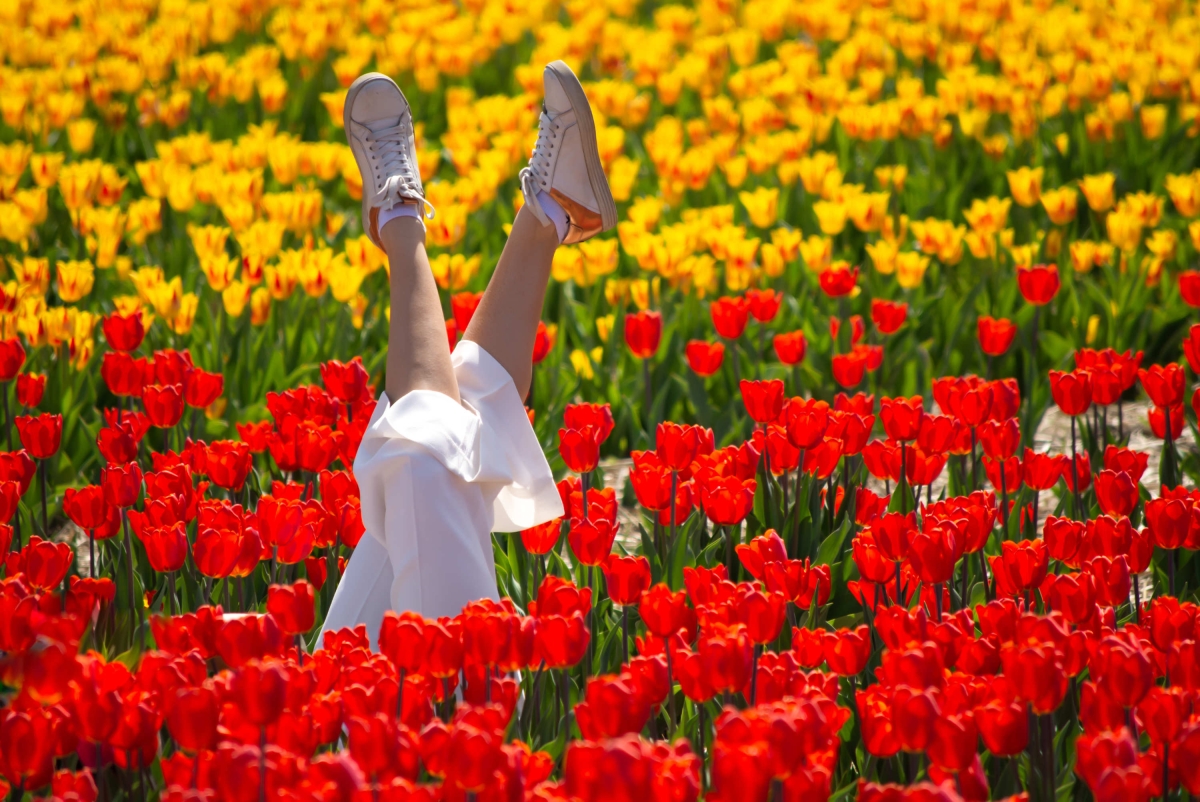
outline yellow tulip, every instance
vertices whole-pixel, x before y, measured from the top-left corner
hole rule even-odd
[[[615,321],[615,313],[596,317],[596,323],[597,335],[602,342],[607,342],[613,328]]]
[[[837,236],[845,227],[847,212],[845,204],[831,201],[817,201],[812,204],[812,209],[818,220],[819,227],[824,234],[831,236]]]
[[[72,151],[78,154],[85,154],[92,150],[95,132],[97,125],[96,121],[88,118],[81,118],[72,121],[67,127],[68,140]]]
[[[1071,186],[1065,186],[1057,189],[1049,190],[1042,194],[1040,200],[1052,223],[1060,226],[1065,225],[1075,218],[1077,206],[1077,193]]]
[[[251,323],[255,326],[262,326],[268,321],[270,313],[272,300],[270,291],[264,287],[259,287],[254,290],[251,296]]]
[[[1140,242],[1143,227],[1141,219],[1131,210],[1121,207],[1108,214],[1105,220],[1108,238],[1111,243],[1122,251],[1131,252],[1137,248]]]
[[[775,224],[778,212],[779,188],[760,187],[751,192],[740,192],[739,197],[752,223],[760,229],[767,229]]]
[[[866,245],[867,252],[877,273],[889,275],[896,271],[896,258],[898,254],[898,244],[882,239]]]
[[[59,262],[56,266],[56,285],[59,296],[65,303],[73,303],[80,300],[90,294],[94,285],[94,267],[90,261],[67,261]]]
[[[1008,213],[1011,203],[1010,199],[1000,199],[994,196],[984,199],[975,199],[969,208],[963,211],[963,216],[973,231],[983,237],[994,235],[1001,231],[1006,225]]]
[[[1159,139],[1165,133],[1168,109],[1166,105],[1156,104],[1152,105],[1142,105],[1139,116],[1142,135],[1147,139],[1152,140]]]
[[[38,153],[31,156],[30,164],[32,176],[36,185],[42,188],[49,188],[56,183],[66,155],[59,153]]]
[[[577,375],[586,380],[592,380],[595,376],[591,361],[585,351],[581,349],[575,349],[570,352],[569,357],[571,363]]]
[[[1016,170],[1007,171],[1006,175],[1013,200],[1019,205],[1028,208],[1034,206],[1038,201],[1041,195],[1041,187],[1044,169],[1040,167],[1032,169],[1024,166]]]
[[[1179,213],[1186,218],[1194,217],[1200,213],[1200,170],[1192,173],[1183,175],[1167,175],[1165,181],[1165,187],[1174,205]]]
[[[1112,208],[1114,201],[1113,193],[1115,178],[1113,172],[1086,176],[1079,180],[1080,188],[1093,212],[1102,213]]]
[[[212,290],[220,293],[227,288],[236,277],[241,260],[222,253],[218,253],[200,259],[200,268]]]
[[[799,253],[809,270],[815,273],[823,272],[832,262],[832,240],[827,237],[812,235],[798,245]]]
[[[235,279],[222,292],[222,301],[226,314],[234,318],[240,317],[250,301],[252,287],[249,283]]]
[[[930,258],[915,252],[910,251],[899,253],[896,258],[896,276],[897,282],[902,288],[913,289],[920,286],[930,262]]]
[[[1177,241],[1175,232],[1168,229],[1159,229],[1152,232],[1146,241],[1146,248],[1156,256],[1165,261],[1174,258]]]

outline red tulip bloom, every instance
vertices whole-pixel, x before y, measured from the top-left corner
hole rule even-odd
[[[601,517],[590,517],[586,519],[572,517],[568,533],[568,541],[575,557],[582,565],[593,566],[602,564],[609,555],[619,526],[613,520]]]
[[[1061,456],[1038,453],[1026,448],[1024,453],[1022,469],[1023,480],[1028,487],[1036,491],[1041,491],[1050,489],[1061,479],[1063,468]]]
[[[1195,525],[1200,526],[1200,515],[1191,500],[1157,498],[1147,502],[1145,508],[1146,523],[1152,534],[1156,545],[1164,549],[1175,549],[1185,545],[1190,529]]]
[[[195,687],[185,687],[176,691],[166,719],[167,728],[178,747],[193,754],[201,751],[214,749],[218,741],[218,724],[220,713],[220,704],[217,694],[209,683]]]
[[[561,532],[562,518],[557,518],[526,530],[521,531],[520,536],[524,547],[532,554],[545,554],[553,550],[558,541]]]
[[[1188,305],[1194,308],[1200,308],[1200,271],[1192,270],[1186,270],[1180,272],[1178,279],[1179,287],[1181,296]]]
[[[821,272],[818,278],[821,289],[831,298],[843,297],[850,294],[856,285],[859,269],[855,267],[849,269],[829,267]]]
[[[954,526],[948,523],[926,525],[925,530],[916,532],[910,541],[907,552],[908,561],[914,572],[921,581],[928,584],[937,584],[949,581],[952,577],[957,558],[962,552],[962,543],[956,543],[956,531]]]
[[[163,385],[146,385],[143,390],[142,399],[146,414],[152,425],[159,428],[169,428],[178,424],[182,418],[184,407],[183,389],[181,384]]]
[[[184,401],[190,407],[200,409],[206,408],[210,405],[221,395],[224,385],[224,377],[218,373],[211,373],[197,368],[190,372],[184,386]]]
[[[795,365],[803,361],[806,355],[807,343],[804,333],[800,329],[792,332],[775,335],[772,342],[776,354],[780,362],[786,365]]]
[[[483,293],[460,292],[451,296],[450,300],[452,313],[458,332],[466,332],[469,324],[483,297]]]
[[[740,296],[726,296],[715,299],[710,306],[710,312],[715,329],[721,337],[733,340],[738,339],[743,333],[748,322],[749,310],[749,301]]]
[[[31,536],[27,545],[21,551],[8,553],[6,559],[6,569],[9,577],[22,573],[27,584],[38,590],[46,590],[59,588],[74,558],[73,550],[66,543],[46,541],[36,536]]]
[[[110,347],[117,351],[124,352],[131,352],[136,350],[142,342],[145,334],[142,313],[134,312],[128,315],[114,314],[103,319],[102,328],[106,339]]]
[[[1048,304],[1056,295],[1060,287],[1060,279],[1057,266],[1052,264],[1048,265],[1043,264],[1018,269],[1017,276],[1019,290],[1027,302],[1038,306]]]
[[[37,416],[17,416],[15,421],[22,446],[34,459],[47,459],[53,456],[59,449],[62,437],[63,419],[61,414],[44,413]]]
[[[882,334],[889,335],[897,331],[906,321],[908,308],[905,302],[894,302],[881,299],[873,299],[871,306],[871,317],[876,327]]]
[[[991,558],[992,568],[996,581],[997,593],[1003,596],[1015,596],[1040,586],[1046,575],[1048,568],[1048,554],[1044,540],[1026,540],[1021,542],[1006,541],[1001,544],[1001,554]]]
[[[780,593],[751,590],[738,599],[736,607],[737,619],[746,626],[746,630],[752,642],[763,645],[774,641],[781,631],[787,611],[787,599]]]
[[[753,421],[760,424],[770,423],[778,419],[783,409],[785,394],[784,384],[782,380],[759,380],[755,381],[743,379],[740,382],[741,395],[748,414]]]
[[[837,354],[831,357],[832,372],[837,385],[849,389],[856,387],[862,382],[867,366],[865,355],[859,352],[854,352],[847,354]]]
[[[590,634],[583,617],[578,611],[567,616],[557,615],[539,616],[535,639],[535,654],[546,663],[547,668],[567,668],[578,664],[586,653],[590,638]]]
[[[665,583],[659,583],[645,592],[639,601],[639,613],[651,635],[662,638],[669,637],[688,625],[690,618],[690,610],[687,605],[687,597],[684,591],[673,592]]]
[[[63,508],[68,517],[83,530],[90,532],[102,526],[109,516],[109,503],[105,500],[103,488],[98,485],[90,485],[79,489],[68,488],[64,494]]]
[[[646,557],[638,555],[625,557],[614,553],[609,555],[603,565],[606,587],[613,604],[623,606],[636,605],[650,585],[651,579],[650,565]]]
[[[682,471],[688,468],[698,455],[700,446],[700,427],[686,424],[682,425],[669,422],[659,423],[656,429],[656,454],[662,461],[665,467],[672,471]]]
[[[554,331],[546,325],[544,321],[539,320],[535,335],[534,348],[532,356],[532,364],[540,364],[548,355],[553,348],[555,343],[555,335]]]
[[[1052,396],[1056,404],[1065,415],[1072,416],[1077,416],[1087,411],[1091,404],[1091,383],[1090,374],[1085,370],[1077,370],[1067,373],[1050,369],[1049,374]]]
[[[1006,353],[1013,341],[1017,332],[1017,326],[1008,319],[1001,318],[997,319],[989,316],[980,316],[977,321],[977,335],[981,348],[986,355],[999,357]]]
[[[110,465],[101,470],[101,484],[106,502],[114,507],[125,508],[130,507],[136,504],[141,492],[143,477],[141,469],[136,462],[117,465]]]
[[[1096,476],[1094,484],[1097,500],[1103,513],[1110,516],[1117,517],[1130,515],[1140,501],[1137,484],[1124,471],[1118,472],[1105,469]]]
[[[988,420],[977,428],[978,437],[985,455],[995,460],[1007,459],[1015,454],[1020,440],[1019,424],[1015,418],[1011,418],[1004,421]]]
[[[588,473],[595,469],[598,463],[599,455],[599,444],[594,430],[589,426],[582,429],[569,429],[563,428],[559,430],[559,452],[568,468],[574,472],[581,474]]]
[[[16,394],[18,402],[25,408],[34,408],[40,405],[45,390],[47,378],[44,374],[23,373],[16,377]]]
[[[685,352],[690,368],[700,376],[705,377],[715,374],[722,366],[725,347],[723,343],[718,342],[710,343],[699,340],[692,340],[687,343]]]
[[[1183,368],[1174,362],[1164,366],[1154,365],[1147,369],[1139,369],[1138,375],[1141,382],[1152,402],[1157,406],[1163,408],[1173,407],[1182,404],[1186,396],[1186,378]]]
[[[625,340],[633,356],[639,359],[651,359],[657,351],[661,340],[663,323],[661,313],[656,311],[640,311],[633,314],[625,314]]]
[[[1148,422],[1155,437],[1166,440],[1167,436],[1167,413],[1162,407],[1152,406],[1148,412]],[[1169,416],[1170,430],[1170,441],[1176,441],[1184,429],[1184,410],[1183,405],[1178,405],[1171,408]]]
[[[211,443],[206,449],[205,466],[208,476],[216,486],[236,493],[241,491],[252,466],[253,456],[249,445],[243,442],[222,440]]]
[[[911,441],[916,439],[919,432],[924,413],[923,406],[923,399],[919,396],[914,396],[910,398],[884,398],[881,402],[880,416],[887,434],[891,439],[901,441]]]
[[[29,789],[38,789],[50,782],[60,726],[67,726],[51,709],[43,709],[35,706],[29,709],[17,710],[10,707],[0,712],[0,774],[16,785]]]
[[[976,708],[975,715],[979,733],[987,749],[995,756],[1010,757],[1024,752],[1028,746],[1029,720],[1025,705],[1018,703],[1016,699],[1000,696]]]
[[[814,399],[810,400],[794,399],[788,403],[786,410],[788,439],[793,446],[799,449],[815,448],[823,439],[830,423],[829,408],[826,402]]]
[[[1011,679],[1020,698],[1030,703],[1035,713],[1040,715],[1052,712],[1061,704],[1068,688],[1068,677],[1064,669],[1062,656],[1052,643],[1041,643],[1014,647],[1003,652],[1004,674]]]
[[[337,360],[330,360],[320,365],[321,380],[327,391],[344,404],[351,404],[364,398],[368,392],[369,375],[362,363],[361,357],[357,356],[345,364]]]
[[[567,404],[564,410],[564,427],[568,429],[578,429],[591,428],[598,444],[605,442],[615,427],[610,404],[582,403]]]
[[[831,672],[843,677],[852,677],[861,674],[865,669],[872,650],[870,631],[867,626],[861,625],[854,629],[840,628],[835,632],[825,631],[822,640],[823,654]]]
[[[745,296],[748,302],[750,314],[760,323],[770,322],[777,315],[782,303],[783,295],[771,288],[760,290],[751,288],[746,291]]]
[[[171,525],[158,527],[148,527],[141,532],[140,539],[145,547],[151,567],[157,572],[166,573],[180,570],[184,565],[188,552],[188,544],[184,522],[179,522]]]
[[[25,361],[26,353],[19,340],[15,338],[0,341],[0,381],[9,382],[16,378]]]
[[[314,587],[306,581],[300,580],[291,585],[273,585],[268,588],[267,601],[267,611],[274,617],[285,634],[294,635],[306,633],[312,629],[315,623]]]
[[[718,525],[731,526],[742,523],[752,508],[756,484],[754,479],[743,480],[736,477],[712,477],[701,484],[701,500],[704,511],[709,520]]]

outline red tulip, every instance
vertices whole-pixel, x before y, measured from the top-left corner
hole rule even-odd
[[[633,356],[639,359],[648,359],[653,357],[658,349],[662,333],[662,314],[656,311],[641,311],[625,315],[625,340]]]
[[[783,408],[785,398],[784,383],[779,379],[757,381],[742,379],[740,385],[742,399],[748,414],[753,421],[760,424],[772,422],[779,418]]]
[[[183,388],[181,384],[162,385],[152,384],[144,387],[142,394],[142,399],[146,414],[152,425],[159,428],[169,428],[178,424],[182,418],[184,406]]]
[[[1192,270],[1184,270],[1179,273],[1178,280],[1179,288],[1181,296],[1186,303],[1194,308],[1200,308],[1200,271]]]
[[[717,298],[710,304],[710,311],[714,327],[719,335],[724,338],[734,340],[741,336],[748,322],[749,310],[749,303],[743,296]]]
[[[1147,369],[1139,369],[1138,375],[1141,382],[1152,402],[1157,406],[1162,408],[1173,407],[1182,404],[1186,396],[1186,378],[1183,368],[1174,362],[1165,366],[1153,365]]]
[[[880,416],[886,432],[891,439],[901,441],[911,441],[916,439],[919,432],[924,413],[923,408],[923,399],[919,396],[914,396],[910,398],[884,398],[881,402]]]
[[[209,477],[216,486],[236,493],[241,492],[253,463],[253,457],[249,444],[221,439],[212,443],[206,448],[205,468]]]
[[[871,317],[876,327],[882,334],[889,335],[899,330],[906,320],[908,308],[905,302],[894,302],[881,299],[873,299],[871,306]]]
[[[211,373],[197,368],[190,372],[184,385],[184,402],[190,407],[200,409],[206,408],[214,402],[221,394],[224,388],[224,377],[219,373]]]
[[[44,413],[37,416],[19,416],[14,419],[22,445],[31,456],[37,459],[47,459],[57,453],[61,443],[63,424],[63,419],[61,414]]]
[[[762,645],[775,641],[781,630],[786,616],[788,600],[780,593],[751,590],[738,598],[736,610],[737,619],[746,626],[746,631],[752,642]]]
[[[687,343],[685,350],[687,360],[691,369],[700,376],[705,377],[715,374],[722,366],[725,346],[721,342],[710,343],[699,340],[692,340]]]
[[[209,683],[196,687],[181,688],[177,691],[166,720],[168,730],[179,748],[192,753],[214,749],[218,741],[217,729],[220,713],[220,704],[216,693]]]
[[[825,631],[822,640],[823,654],[831,672],[843,677],[852,677],[861,674],[865,669],[872,650],[870,630],[864,624],[854,629],[839,628],[836,632]]]
[[[1129,516],[1140,502],[1137,484],[1124,471],[1118,472],[1105,469],[1096,476],[1094,484],[1097,500],[1103,513],[1112,517]]]
[[[564,426],[568,429],[582,429],[590,427],[598,444],[605,442],[615,427],[610,404],[580,403],[566,404],[564,411]]]
[[[522,531],[520,535],[524,547],[532,554],[545,554],[553,550],[561,534],[562,518],[555,519]]]
[[[1017,276],[1019,290],[1026,301],[1034,305],[1044,305],[1049,303],[1056,295],[1060,287],[1060,280],[1057,266],[1052,264],[1048,265],[1042,264],[1018,269]]]
[[[831,359],[831,366],[835,381],[839,386],[849,389],[856,387],[862,382],[867,366],[865,356],[857,351],[849,354],[836,354]]]
[[[555,335],[554,331],[546,325],[544,321],[539,320],[535,335],[534,348],[532,356],[532,364],[540,364],[548,355],[553,348],[555,343]]]
[[[460,292],[451,296],[450,300],[452,313],[458,332],[462,333],[466,332],[470,322],[482,299],[484,293]]]
[[[179,522],[168,526],[148,527],[141,532],[140,538],[145,548],[151,566],[156,572],[165,573],[177,571],[183,567],[188,553],[188,544],[184,522]]]
[[[636,605],[645,591],[649,588],[651,580],[650,566],[646,557],[638,555],[625,557],[614,553],[608,556],[603,565],[606,587],[613,603],[622,606]]]
[[[111,505],[120,508],[130,507],[137,503],[143,483],[143,475],[139,465],[134,462],[118,465],[111,465],[104,468],[101,473],[101,482],[106,502]]]
[[[1078,416],[1087,410],[1091,403],[1091,383],[1089,373],[1085,370],[1078,370],[1068,373],[1052,370],[1049,373],[1052,396],[1056,404],[1065,415],[1072,416]]]
[[[792,332],[775,335],[772,342],[776,355],[780,362],[786,365],[795,365],[803,361],[806,355],[807,343],[803,330],[797,330]]]
[[[859,271],[858,267],[848,268],[829,267],[821,272],[818,277],[821,289],[831,298],[842,297],[851,294],[856,284]]]
[[[10,338],[0,342],[0,381],[7,382],[14,380],[24,364],[26,356],[25,351],[18,339]]]
[[[682,591],[672,592],[666,584],[658,583],[643,594],[638,605],[640,615],[650,633],[656,637],[665,638],[671,636],[687,625],[689,618],[689,611],[686,594]]]
[[[559,430],[559,452],[568,468],[576,473],[582,474],[591,472],[597,467],[599,456],[599,443],[594,430],[590,426],[582,429],[568,429],[564,428]]]
[[[35,408],[40,405],[45,390],[47,377],[43,374],[22,373],[16,377],[16,394],[18,402],[25,408]]]
[[[362,363],[362,358],[357,356],[345,364],[337,360],[330,360],[319,365],[322,382],[329,393],[343,403],[352,404],[365,398],[368,392],[369,375]]]
[[[590,517],[586,519],[572,518],[568,532],[568,541],[575,557],[582,565],[593,566],[602,564],[609,555],[619,526],[612,520],[605,518]]]
[[[741,523],[749,513],[752,507],[756,484],[754,479],[741,480],[736,477],[714,477],[701,484],[701,501],[706,516],[715,524],[729,526]]]
[[[1167,430],[1168,412],[1161,407],[1151,406],[1147,414],[1149,425],[1154,436],[1165,441],[1168,434]],[[1170,438],[1172,442],[1178,439],[1184,428],[1183,404],[1170,408],[1169,412],[1170,432]]]
[[[748,302],[751,315],[760,323],[767,323],[774,319],[781,306],[783,295],[773,289],[758,290],[753,288],[746,291],[745,296]]]
[[[78,489],[68,488],[64,493],[63,510],[74,523],[87,532],[91,532],[103,525],[109,516],[109,504],[106,500],[103,488],[98,485],[91,485]],[[15,489],[15,483],[3,483],[13,484]]]
[[[145,333],[142,314],[138,312],[134,312],[128,315],[114,314],[103,319],[102,326],[105,337],[108,343],[115,351],[130,352],[137,350],[143,340]]]
[[[267,601],[267,611],[274,617],[285,634],[296,635],[305,633],[311,630],[315,623],[314,587],[302,579],[289,586],[283,585],[272,585],[268,588]]]

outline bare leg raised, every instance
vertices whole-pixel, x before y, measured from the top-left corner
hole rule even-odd
[[[559,243],[555,225],[542,225],[526,205],[519,212],[493,275],[463,338],[473,341],[495,358],[509,373],[521,398],[528,396],[532,375],[532,354],[554,253]]]
[[[394,402],[413,390],[430,390],[443,393],[456,401],[461,399],[451,363],[441,303],[425,249],[425,231],[420,220],[412,217],[399,217],[383,226],[380,237],[390,262],[390,324],[385,389],[390,400]]]

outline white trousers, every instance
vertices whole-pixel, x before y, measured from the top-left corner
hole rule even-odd
[[[366,430],[353,467],[360,490],[365,534],[351,557],[331,604],[322,632],[365,624],[373,646],[386,611],[415,611],[428,618],[457,615],[468,602],[484,598],[498,599],[491,533],[519,531],[563,515],[563,508],[551,471],[509,374],[491,355],[471,341],[460,341],[451,356],[463,404],[435,391],[413,391],[393,403],[382,393]]]

